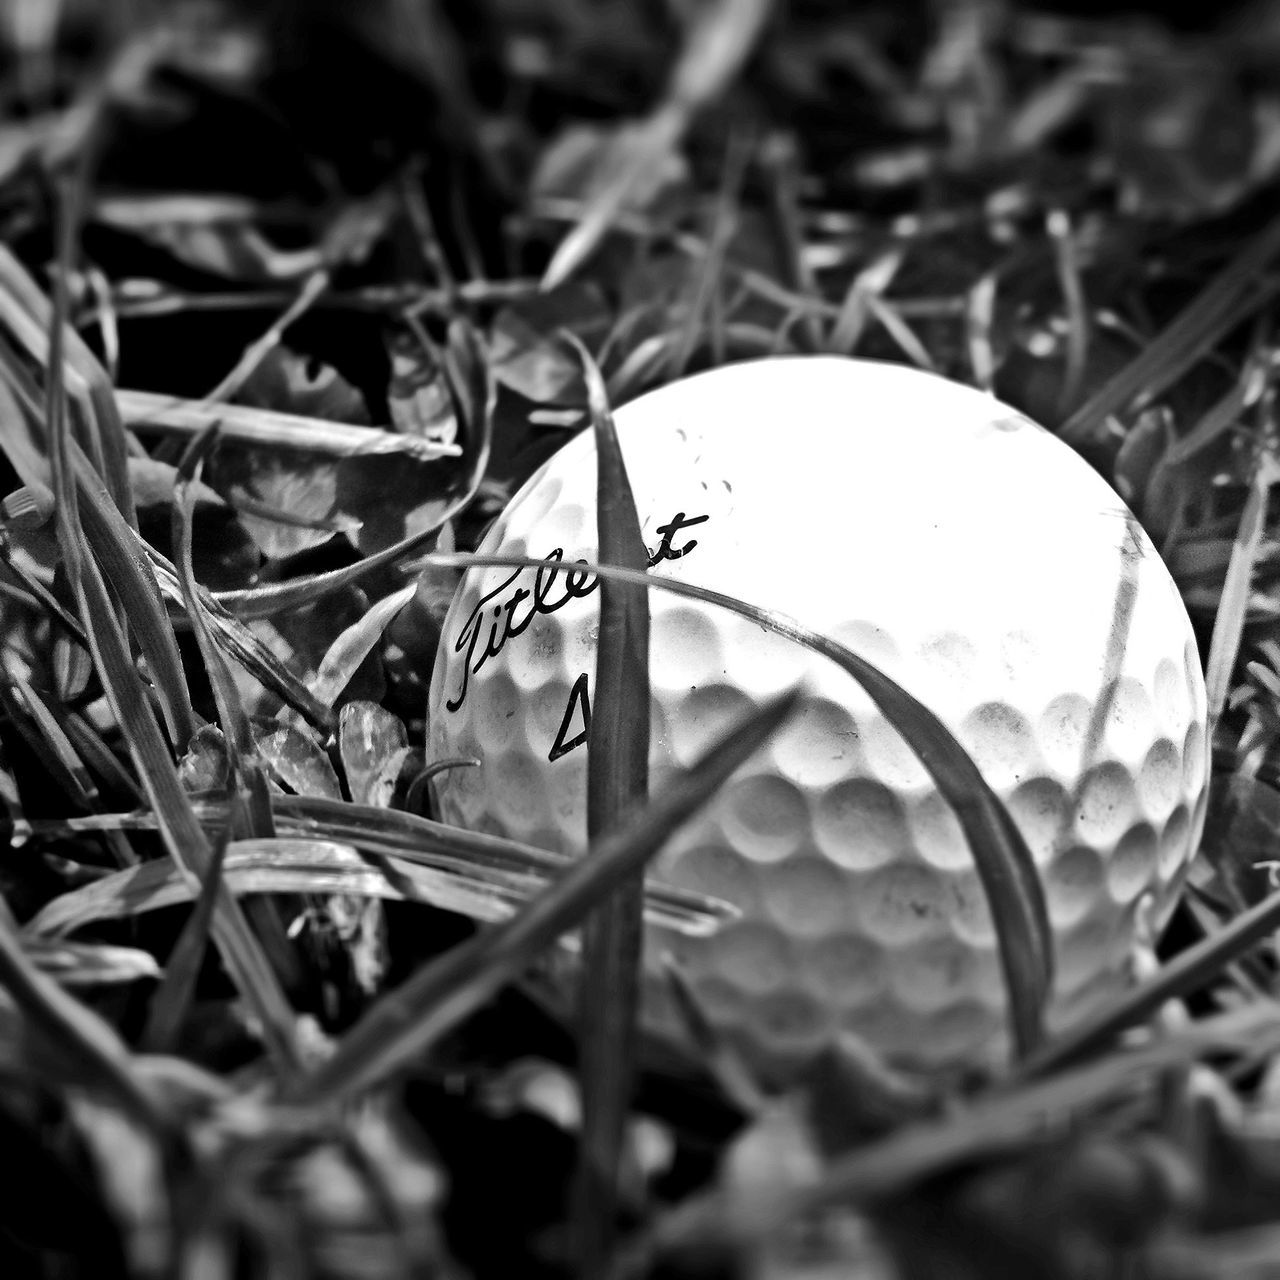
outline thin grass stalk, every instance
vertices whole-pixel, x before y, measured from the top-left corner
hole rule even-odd
[[[634,1081],[643,940],[643,877],[639,871],[588,917],[583,928],[583,965],[579,993],[579,1073],[583,1104],[583,1123],[573,1209],[576,1268],[582,1280],[595,1280],[612,1251],[618,1203],[618,1184]],[[602,580],[593,705],[588,732],[587,831],[593,845],[623,825],[647,799],[650,729],[649,642],[649,593],[636,585]],[[600,370],[580,342],[568,335],[583,367],[597,448],[597,527],[601,561],[644,571],[649,560]]]

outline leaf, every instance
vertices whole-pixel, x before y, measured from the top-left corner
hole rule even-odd
[[[371,419],[363,395],[332,365],[315,356],[302,353],[283,345],[276,345],[264,355],[237,391],[236,403],[270,411],[356,427],[367,427]]]
[[[274,614],[271,618],[243,624],[292,678],[306,687],[308,702],[326,708],[326,720],[332,721],[331,703],[327,699],[311,692],[328,649],[348,627],[356,625],[366,614],[369,604],[363,592],[351,586],[330,593],[321,600]],[[234,673],[240,697],[252,714],[274,715],[280,708],[277,691],[265,689],[258,681],[259,673],[239,665]],[[352,690],[352,696],[377,696],[381,691],[380,674],[371,666],[364,670]]]
[[[442,443],[453,444],[458,432],[458,425],[443,368],[434,344],[424,349],[425,331],[394,334],[390,341],[391,375],[388,391],[388,400],[392,421],[397,429],[407,434]]]
[[[192,738],[178,765],[178,776],[183,787],[188,792],[224,791],[230,778],[230,770],[225,741],[220,729],[210,724],[200,728]]]
[[[344,704],[339,716],[338,745],[348,790],[353,803],[380,808],[390,807],[398,777],[409,753],[408,736],[403,723],[394,715],[376,703],[358,700]]]
[[[255,746],[276,776],[296,795],[341,799],[341,789],[336,773],[325,751],[309,736],[292,724],[256,717],[253,724]]]
[[[610,314],[597,284],[572,282],[554,290],[500,308],[492,323],[489,340],[492,372],[498,383],[535,404],[580,407],[587,397],[580,362],[568,353],[558,335],[561,329],[568,329],[589,346],[606,335]]]
[[[356,676],[361,666],[379,644],[385,630],[414,595],[417,588],[412,583],[371,605],[364,615],[340,634],[325,653],[312,687],[313,694],[321,700],[336,706],[342,693]]]

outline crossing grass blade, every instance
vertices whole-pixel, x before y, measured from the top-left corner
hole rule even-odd
[[[382,998],[341,1040],[334,1055],[321,1066],[282,1091],[286,1101],[320,1107],[334,1106],[382,1083],[471,1014],[564,933],[578,926],[587,914],[636,873],[654,856],[673,831],[703,806],[730,775],[770,738],[795,708],[797,697],[790,695],[768,703],[733,727],[684,773],[671,781],[621,830],[609,835],[568,866],[560,878],[513,919],[479,934],[424,967],[397,990]]]
[[[217,442],[217,427],[213,427],[191,442],[182,459],[176,479],[173,509],[173,540],[178,549],[178,567],[187,611],[212,691],[231,772],[231,792],[238,802],[230,807],[229,830],[219,833],[220,847],[229,836],[271,839],[275,833],[267,773],[258,751],[251,725],[230,671],[199,602],[192,558],[195,495],[205,455]],[[245,904],[245,916],[251,923],[275,974],[286,989],[297,992],[303,986],[302,966],[287,933],[277,902],[252,897]],[[196,917],[212,924],[217,885],[221,883],[222,852],[216,854],[203,874],[214,879],[215,887],[203,884],[199,904],[210,898],[208,909],[196,912]],[[188,942],[190,954],[203,947],[203,937]]]
[[[405,812],[317,797],[275,794],[271,797],[279,839],[268,845],[244,841],[228,856],[225,874],[238,892],[313,892],[318,885],[300,882],[279,850],[283,842],[293,846],[349,845],[374,859],[390,859],[390,867],[362,858],[355,870],[368,873],[363,887],[354,881],[322,886],[324,892],[369,893],[420,901],[486,921],[502,920],[557,878],[574,859],[503,838],[453,827]],[[32,934],[62,935],[101,920],[122,919],[155,906],[192,900],[191,885],[174,869],[159,861],[96,880],[53,898],[25,927]],[[646,920],[681,935],[706,937],[737,913],[718,899],[651,880],[645,886]],[[48,841],[99,832],[155,831],[159,824],[152,813],[137,812],[80,818],[27,820],[30,832]],[[205,830],[220,830],[227,822],[227,801],[193,798],[193,807]],[[280,875],[266,878],[267,863],[254,860],[261,854]],[[317,866],[317,875],[330,873],[332,865]],[[0,835],[13,828],[0,820]]]
[[[639,869],[587,918],[583,928],[583,961],[579,995],[579,1074],[584,1115],[573,1211],[575,1266],[583,1280],[597,1276],[612,1250],[618,1195],[618,1177],[634,1081],[642,946],[643,878]],[[588,839],[594,844],[621,827],[647,799],[650,718],[648,593],[642,586],[605,579],[601,581],[600,612],[592,713],[588,729],[587,822]],[[597,530],[601,561],[643,571],[649,560],[600,370],[581,342],[566,334],[582,363],[597,451]]]
[[[1021,1059],[1036,1050],[1044,1039],[1044,1011],[1052,986],[1054,968],[1053,939],[1044,893],[1032,855],[1015,823],[960,743],[936,715],[874,665],[841,644],[781,614],[695,585],[632,570],[580,561],[575,565],[583,572],[645,585],[722,607],[832,660],[857,682],[913,750],[955,814],[971,851],[997,933],[1002,972],[1008,998],[1008,1021],[1015,1057]],[[423,559],[444,567],[556,568],[556,563],[527,557],[434,552]]]
[[[1058,437],[1074,445],[1089,439],[1107,418],[1136,404],[1152,402],[1238,325],[1265,306],[1280,290],[1280,280],[1265,270],[1280,251],[1280,217],[1263,228],[1143,350],[1083,403],[1061,426]]]

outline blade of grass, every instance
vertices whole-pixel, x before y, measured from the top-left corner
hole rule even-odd
[[[141,1087],[137,1074],[131,1069],[130,1052],[107,1023],[60,988],[56,981],[40,972],[22,951],[8,907],[0,908],[0,983],[41,1036],[73,1066],[79,1075],[111,1098],[148,1133],[168,1147],[177,1140],[177,1132],[149,1094]]]
[[[374,898],[428,905],[489,922],[510,918],[512,911],[548,883],[545,876],[534,883],[512,877],[505,885],[491,877],[451,875],[428,866],[415,866],[393,856],[372,859],[350,844],[309,836],[284,835],[269,839],[249,839],[230,842],[220,880],[234,895],[340,896]],[[31,937],[61,937],[92,924],[116,920],[129,920],[159,909],[200,901],[203,889],[195,887],[167,861],[157,860],[96,880],[54,898],[24,928]]]
[[[416,436],[236,404],[211,404],[135,390],[120,390],[115,393],[125,421],[135,428],[162,434],[194,436],[216,423],[226,439],[265,448],[275,448],[342,458],[403,452],[419,462],[460,455],[460,446],[444,444]]]
[[[1189,431],[1171,444],[1161,460],[1164,464],[1171,467],[1190,459],[1236,425],[1244,411],[1256,404],[1273,383],[1280,368],[1280,351],[1273,345],[1267,328],[1259,326],[1260,330],[1248,359],[1235,383],[1203,414]]]
[[[59,541],[81,617],[96,620],[86,633],[109,706],[121,729],[169,853],[197,887],[212,859],[211,849],[175,773],[171,758],[110,606],[107,590],[92,559],[80,556],[75,533],[69,531],[68,506],[59,503]],[[221,892],[214,924],[220,951],[242,997],[259,1018],[265,1042],[280,1068],[287,1069],[297,1060],[293,1028],[293,1016],[271,968],[234,898]]]
[[[509,922],[481,933],[422,968],[399,989],[382,999],[342,1038],[332,1058],[284,1091],[286,1100],[305,1105],[331,1106],[379,1084],[470,1014],[563,933],[577,926],[584,916],[651,859],[676,827],[689,818],[776,730],[794,710],[797,699],[792,695],[768,703],[729,731],[685,773],[672,780],[623,830],[614,833],[567,868],[562,877]]]
[[[1089,439],[1106,419],[1137,402],[1149,402],[1183,375],[1214,344],[1280,292],[1280,279],[1264,273],[1280,249],[1280,218],[1275,219],[1254,237],[1201,291],[1191,303],[1128,364],[1121,369],[1071,414],[1058,431],[1060,439],[1076,445]]]
[[[1043,889],[1031,854],[1016,824],[954,735],[929,709],[871,663],[848,648],[782,614],[679,580],[578,560],[574,566],[583,572],[642,584],[725,608],[830,659],[856,680],[915,753],[959,821],[974,860],[997,933],[1002,971],[1008,996],[1008,1015],[1014,1052],[1020,1059],[1033,1051],[1043,1040],[1043,1011],[1053,982],[1053,938]],[[527,557],[434,552],[422,559],[445,568],[557,568],[559,563]]]
[[[110,510],[124,523],[105,493],[79,481],[72,464],[84,459],[68,432],[62,386],[65,369],[60,363],[49,370],[49,453],[56,506],[56,531],[66,575],[80,615],[105,696],[124,737],[171,856],[196,885],[212,860],[211,849],[180,785],[158,723],[143,688],[93,552],[100,549],[86,541],[77,492],[87,498],[86,510]],[[216,921],[220,950],[240,993],[259,1018],[264,1041],[280,1069],[287,1070],[297,1061],[292,1012],[234,898],[220,893]],[[129,580],[141,583],[144,577],[135,562],[127,565]]]
[[[1258,459],[1234,543],[1218,606],[1206,669],[1209,739],[1213,740],[1214,729],[1225,706],[1244,628],[1254,567],[1265,530],[1270,487],[1280,479],[1280,465],[1268,454]]]
[[[1070,1027],[1020,1065],[1020,1075],[1030,1078],[1046,1075],[1101,1049],[1126,1029],[1151,1016],[1169,1000],[1184,997],[1206,987],[1250,949],[1280,929],[1280,894],[1272,894],[1222,927],[1220,931],[1192,945],[1165,962],[1150,978],[1119,996],[1092,1015]]]
[[[361,664],[373,650],[394,618],[410,601],[416,593],[416,584],[412,583],[374,603],[366,613],[337,637],[326,651],[311,687],[312,695],[323,702],[333,704],[355,675]]]
[[[487,921],[506,919],[512,910],[546,888],[572,860],[542,856],[545,851],[432,823],[439,833],[423,833],[413,825],[428,820],[338,801],[276,795],[278,837],[273,842],[239,842],[228,856],[224,877],[237,893],[310,892],[369,894],[425,903]],[[65,935],[97,921],[123,919],[156,907],[191,901],[195,895],[191,883],[167,862],[148,862],[56,896],[24,926],[32,935]],[[657,926],[689,936],[706,936],[737,914],[725,902],[650,880],[646,885],[646,919]],[[155,818],[145,813],[54,820],[30,819],[23,829],[42,839],[56,839],[106,830],[156,830]],[[205,801],[196,806],[204,824],[211,827],[227,822],[227,803]],[[347,845],[368,856],[357,862],[324,850]],[[361,810],[366,818],[336,811]],[[295,861],[290,849],[304,850]],[[384,825],[374,814],[389,815]]]
[[[75,479],[64,498],[67,502],[79,495],[77,522],[85,521],[92,544],[115,593],[123,603],[123,613],[135,631],[149,669],[173,744],[184,745],[195,729],[196,723],[177,646],[153,577],[140,571],[134,550],[139,544],[138,536],[112,502],[84,452],[74,440],[68,439],[65,455]],[[42,398],[33,378],[6,344],[0,344],[0,377],[4,378],[32,422],[43,421]],[[13,298],[0,286],[0,305],[13,312]],[[58,414],[62,415],[66,398],[57,399]],[[45,428],[52,440],[51,422]],[[13,283],[0,277],[0,285]]]
[[[579,990],[579,1074],[584,1114],[572,1214],[576,1273],[585,1280],[597,1277],[612,1251],[618,1202],[618,1178],[633,1088],[642,947],[643,877],[638,868],[584,922],[582,975]],[[587,831],[593,845],[620,829],[647,798],[650,718],[648,592],[634,585],[602,580],[592,716],[588,730]],[[601,373],[582,343],[566,332],[582,366],[597,450],[597,530],[601,561],[643,571],[649,561]]]
[[[192,557],[196,486],[200,483],[204,457],[217,440],[217,427],[213,427],[194,440],[183,455],[175,482],[171,537],[178,548],[178,566],[187,612],[210,683],[230,768],[229,795],[234,796],[227,833],[219,834],[220,845],[228,836],[273,838],[275,830],[266,768],[259,754],[249,719],[221,651],[217,646],[198,599]],[[277,902],[250,898],[244,911],[284,989],[297,993],[303,986],[303,971],[289,938]],[[220,873],[210,869],[201,875],[220,878]]]
[[[544,292],[564,283],[590,257],[626,206],[629,197],[677,146],[698,113],[722,94],[748,57],[773,8],[772,0],[716,0],[699,8],[658,107],[639,125],[629,157],[612,179],[591,197],[580,219],[556,250],[541,282]]]
[[[181,1032],[194,998],[196,982],[206,955],[218,893],[223,889],[223,873],[232,818],[229,813],[229,822],[214,845],[212,861],[196,899],[194,908],[165,962],[164,975],[151,1000],[147,1020],[139,1039],[139,1050],[145,1053],[168,1054],[176,1052]]]
[[[101,797],[96,783],[64,729],[57,714],[46,703],[40,692],[11,671],[9,677],[20,699],[21,708],[30,718],[38,732],[27,736],[27,740],[39,754],[53,776],[61,779],[64,789],[71,798],[92,811],[102,811]],[[138,858],[123,832],[105,832],[106,842],[121,866],[136,865]],[[21,730],[24,726],[15,715],[18,709],[11,704],[11,691],[0,684],[0,705],[6,705],[11,719]]]
[[[211,627],[226,652],[267,689],[296,711],[311,725],[324,734],[331,733],[336,722],[332,708],[318,700],[252,630],[222,607],[205,588],[197,584],[195,593]],[[154,549],[139,540],[139,551],[152,568],[155,582],[163,597],[179,608],[185,617],[185,601],[179,576],[175,567]]]

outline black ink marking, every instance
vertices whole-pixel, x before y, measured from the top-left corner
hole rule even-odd
[[[508,642],[520,636],[538,616],[550,616],[573,600],[586,598],[599,587],[599,577],[586,569],[567,565],[563,569],[545,566],[536,570],[532,591],[517,586],[505,600],[500,599],[526,570],[517,569],[479,600],[464,621],[453,646],[454,653],[465,655],[461,681],[455,695],[444,703],[447,711],[458,712],[467,697],[471,677],[479,673],[489,659],[497,657]],[[683,557],[699,544],[693,537],[677,547],[674,540],[685,530],[709,520],[709,515],[690,516],[678,511],[670,521],[656,529],[661,539],[656,550],[649,554],[648,566]],[[564,560],[564,548],[556,548],[541,558],[561,564]],[[578,567],[587,563],[579,560],[570,563]]]
[[[658,527],[656,531],[661,537],[661,541],[656,551],[650,554],[649,561],[650,567],[664,560],[674,560],[684,556],[698,545],[697,539],[691,539],[680,547],[673,547],[674,538],[684,529],[706,522],[710,517],[706,515],[689,517],[683,512],[677,512],[668,523]]]
[[[588,673],[582,672],[572,687],[563,718],[548,757],[549,762],[554,762],[587,741],[591,716]],[[580,713],[582,729],[571,738],[565,737],[574,725],[575,712]]]

